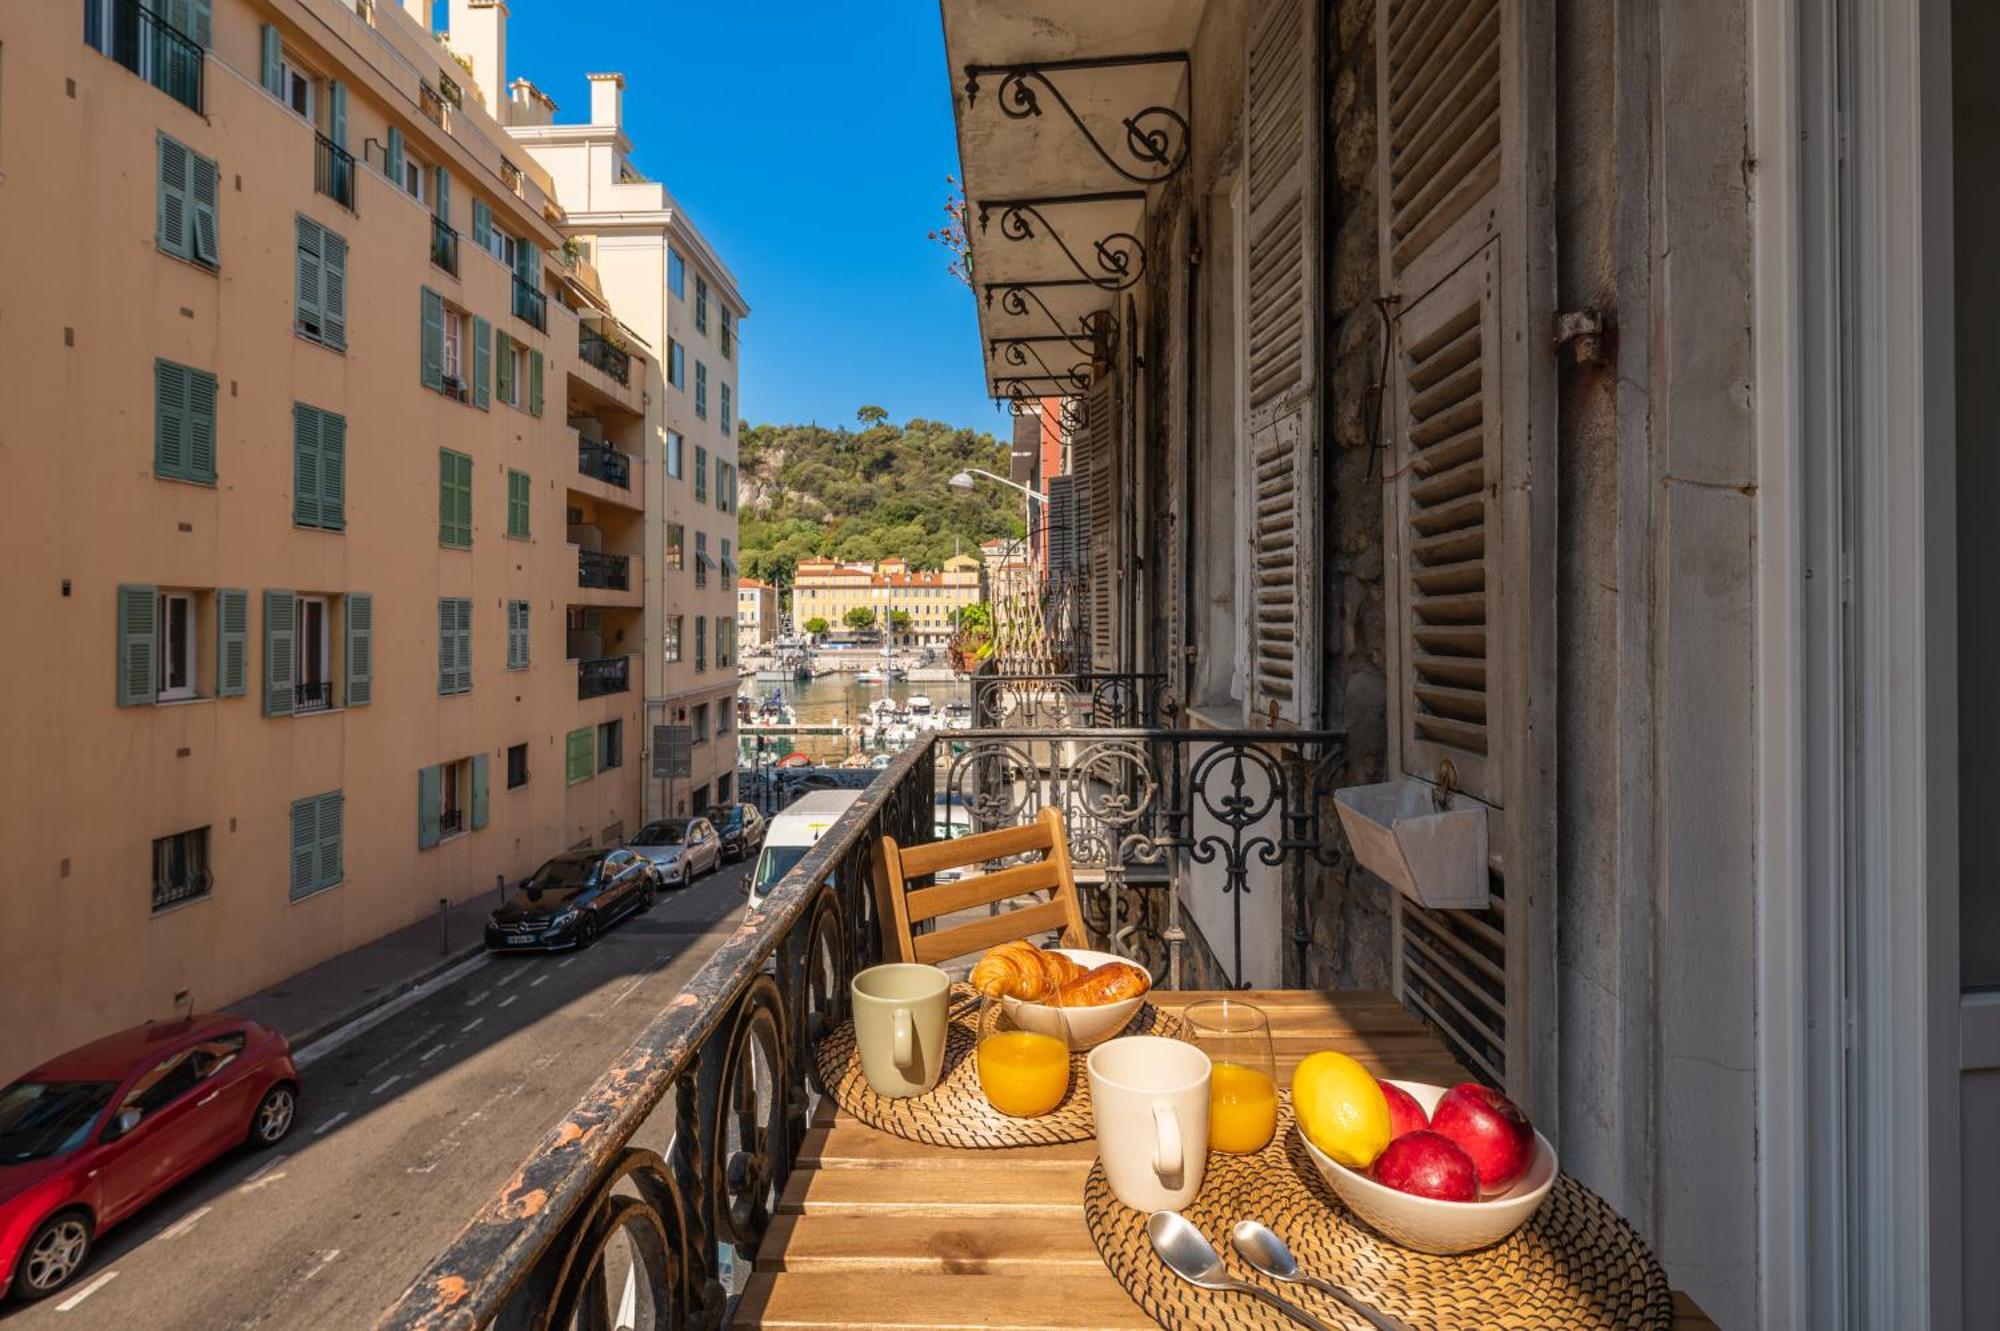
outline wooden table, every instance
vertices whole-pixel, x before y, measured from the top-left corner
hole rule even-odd
[[[1096,1154],[1094,1143],[956,1152],[896,1138],[853,1119],[824,1101],[758,1256],[735,1320],[737,1327],[1045,1328],[1055,1331],[1154,1326],[1103,1266],[1083,1222],[1083,1183]],[[1264,991],[1233,995],[1263,1007],[1271,1017],[1281,1083],[1305,1054],[1328,1047],[1350,1053],[1379,1075],[1447,1084],[1469,1079],[1436,1037],[1386,992]],[[1714,1331],[1712,1323],[1684,1296],[1677,1293],[1674,1331]],[[1187,991],[1154,995],[1169,1010],[1221,994]]]

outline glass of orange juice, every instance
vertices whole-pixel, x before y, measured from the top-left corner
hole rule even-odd
[[[1001,997],[989,996],[982,1000],[975,1057],[980,1087],[991,1105],[1001,1113],[1016,1117],[1037,1117],[1052,1111],[1069,1091],[1071,1059],[1067,1038],[1022,1027]],[[1059,1030],[1065,1024],[1060,1008],[1038,1008],[1038,1027],[1053,1021]]]
[[[1193,1042],[1211,1058],[1209,1144],[1214,1150],[1244,1155],[1262,1149],[1274,1136],[1277,1118],[1277,1093],[1274,1056],[1268,1017],[1259,1007],[1238,1000],[1224,999],[1194,1003],[1182,1012],[1192,1031]]]

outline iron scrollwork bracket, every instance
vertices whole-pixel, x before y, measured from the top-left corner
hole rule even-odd
[[[1036,119],[1044,114],[1042,99],[1044,93],[1071,122],[1089,146],[1109,168],[1128,181],[1144,185],[1163,183],[1181,171],[1188,161],[1191,139],[1188,117],[1172,107],[1155,103],[1118,117],[1124,141],[1107,143],[1090,125],[1058,84],[1059,79],[1092,71],[1123,68],[1177,67],[1187,79],[1191,64],[1186,52],[1165,53],[1007,65],[966,65],[965,91],[968,109],[976,103],[983,77],[1000,78],[996,101],[1003,115],[1014,120]]]
[[[1089,257],[1095,262],[1095,271],[1056,227],[1045,210],[1095,204],[1145,202],[1144,191],[1122,191],[1045,198],[979,201],[979,230],[987,232],[994,209],[999,210],[999,232],[1007,240],[1022,242],[1044,235],[1056,245],[1080,277],[1106,292],[1120,292],[1135,286],[1144,274],[1147,254],[1142,240],[1132,232],[1114,231],[1089,241]]]

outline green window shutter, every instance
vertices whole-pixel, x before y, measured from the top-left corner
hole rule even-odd
[[[418,845],[420,850],[435,847],[441,839],[441,815],[442,767],[433,765],[419,769],[418,802]]]
[[[157,697],[157,664],[156,641],[158,609],[157,588],[151,585],[121,585],[118,590],[117,609],[117,702],[119,706],[151,705]]]
[[[444,309],[442,295],[426,286],[421,293],[420,379],[424,387],[439,390],[443,388]]]
[[[456,467],[456,485],[454,495],[454,520],[459,546],[469,548],[473,540],[472,515],[472,459],[465,455],[454,455]]]
[[[475,406],[481,409],[490,409],[493,371],[493,344],[490,321],[476,316],[473,320],[474,363],[473,401]]]
[[[480,753],[471,757],[471,828],[475,830],[484,828],[488,822],[489,807],[488,792],[488,754]]]
[[[530,535],[529,510],[530,480],[526,473],[508,470],[508,533],[510,537],[525,538]]]
[[[317,862],[315,888],[325,888],[337,884],[343,876],[342,831],[344,798],[342,792],[336,791],[319,796],[317,802],[316,820]]]
[[[515,255],[516,259],[515,273],[529,288],[540,290],[539,260],[539,249],[528,239],[524,237],[517,243]]]
[[[266,589],[263,599],[264,642],[263,646],[264,712],[265,716],[288,715],[293,711],[295,682],[295,629],[296,609],[294,593],[290,590]]]
[[[456,518],[456,500],[457,470],[454,453],[441,449],[439,453],[439,540],[441,544],[450,545],[457,544]]]
[[[212,268],[219,266],[218,201],[219,185],[217,164],[211,159],[190,153],[190,197],[192,213],[192,258]]]
[[[184,31],[203,51],[212,47],[212,0],[189,0],[188,12],[189,22]]]
[[[386,166],[389,177],[398,188],[402,188],[404,184],[404,139],[400,128],[391,125],[387,131]]]
[[[434,210],[437,217],[449,225],[451,216],[450,201],[450,174],[443,164],[435,167]]]
[[[279,32],[273,25],[264,24],[261,33],[261,82],[266,91],[277,97],[283,97],[281,67],[281,40]]]
[[[495,335],[498,392],[501,400],[511,404],[516,401],[513,379],[512,340],[505,331],[498,331]]]
[[[507,663],[509,669],[526,669],[529,665],[529,625],[530,607],[527,601],[509,601],[508,606],[508,648]]]
[[[311,893],[316,885],[317,849],[317,796],[295,801],[291,804],[290,899],[297,900]]]
[[[491,216],[491,209],[483,200],[475,198],[472,205],[473,229],[473,239],[476,246],[483,250],[490,250]]]
[[[346,688],[345,705],[351,707],[369,704],[372,700],[372,595],[364,593],[350,593],[345,597]]]
[[[438,604],[438,691],[440,695],[448,695],[455,692],[456,674],[456,613],[454,603],[451,598],[440,598]]]
[[[472,687],[471,617],[472,613],[472,601],[467,598],[460,598],[457,603],[457,630],[456,639],[458,692],[469,692]]]
[[[344,84],[336,80],[329,83],[329,139],[338,147],[345,151],[347,144],[347,90]]]
[[[321,312],[324,330],[323,340],[327,346],[345,350],[345,263],[347,248],[344,238],[330,231],[322,231],[322,279]]]
[[[294,520],[297,525],[318,527],[322,522],[321,489],[321,416],[319,410],[301,403],[294,403]]]
[[[218,382],[215,375],[190,369],[187,373],[188,395],[187,422],[187,477],[192,480],[213,483],[216,477],[216,421]]]
[[[165,360],[156,360],[156,410],[155,465],[156,474],[165,477],[186,478],[188,471],[188,401],[190,372],[187,368]]]
[[[566,740],[566,781],[572,785],[589,779],[595,774],[594,731],[590,726],[568,733]]]
[[[242,697],[247,691],[247,670],[248,592],[242,589],[222,588],[216,592],[218,632],[217,697]]]
[[[296,287],[296,323],[301,330],[316,338],[323,335],[321,303],[323,289],[322,228],[309,218],[299,216],[295,218],[297,242]]]
[[[529,411],[532,416],[539,417],[543,415],[544,408],[543,387],[543,374],[544,362],[542,353],[537,349],[530,349],[528,354],[529,372]]]
[[[330,530],[344,530],[344,487],[345,417],[337,413],[320,412],[320,464],[319,473],[322,526]]]
[[[187,148],[166,135],[159,135],[158,142],[157,244],[162,251],[176,257],[189,258],[189,179],[192,155]]]

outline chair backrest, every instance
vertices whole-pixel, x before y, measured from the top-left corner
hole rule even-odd
[[[904,848],[892,837],[882,837],[877,848],[878,913],[883,923],[885,950],[898,960],[933,964],[1060,928],[1063,946],[1084,947],[1086,938],[1061,811],[1049,806],[1030,824]],[[1044,890],[1051,892],[1050,900],[917,935],[913,925],[936,917]],[[908,882],[948,869],[972,866],[1040,851],[1043,858],[948,883],[911,889]]]

